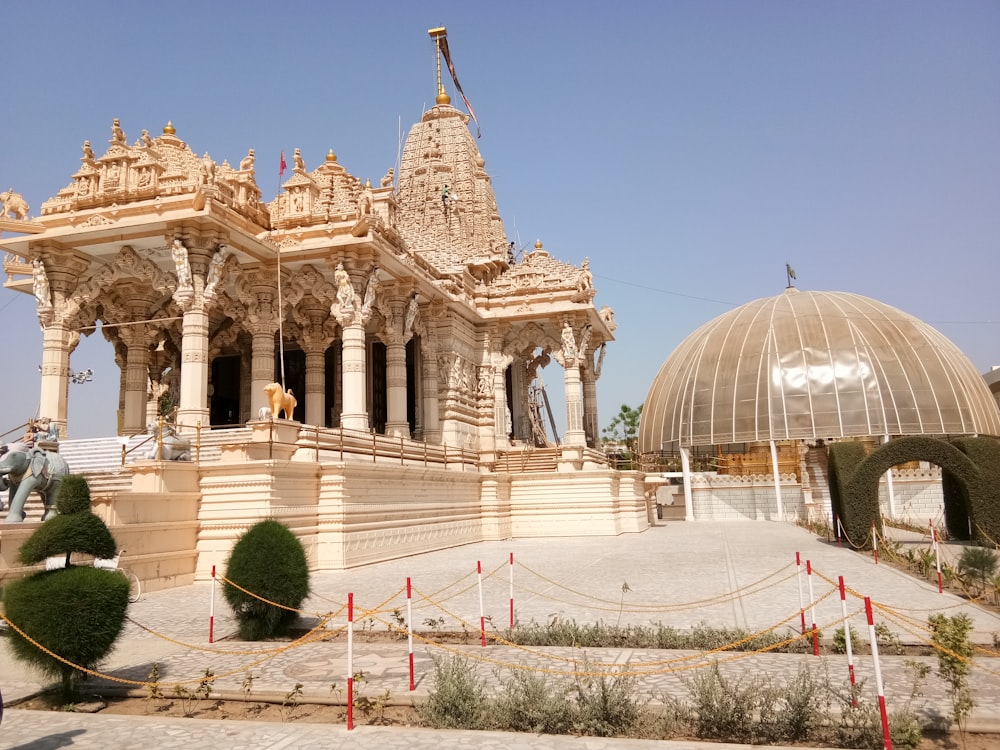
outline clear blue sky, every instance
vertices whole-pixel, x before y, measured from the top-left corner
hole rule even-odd
[[[786,260],[796,269],[799,288],[860,293],[903,309],[940,329],[983,371],[1000,362],[1000,247],[1000,2],[858,2],[519,2],[204,2],[135,3],[30,1],[4,4],[0,40],[7,68],[0,100],[0,188],[21,191],[37,216],[42,202],[69,183],[87,139],[103,148],[116,116],[131,141],[171,121],[193,150],[234,164],[253,146],[265,199],[276,195],[278,154],[299,147],[310,169],[332,148],[349,172],[375,182],[396,159],[398,139],[434,100],[434,56],[427,29],[445,24],[460,80],[482,123],[481,146],[509,237],[524,246],[539,238],[554,256],[577,264],[589,256],[600,305],[613,306],[619,326],[598,385],[603,428],[622,404],[639,405],[664,359],[696,327],[735,306],[783,291]],[[32,298],[0,289],[0,344],[5,392],[17,394],[0,430],[24,421],[37,406],[41,340]],[[108,344],[97,334],[83,341],[70,362],[73,369],[95,369],[94,383],[70,386],[71,436],[112,434],[119,377]],[[554,364],[544,371],[546,382],[562,381]]]

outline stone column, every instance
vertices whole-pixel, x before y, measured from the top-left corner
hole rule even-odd
[[[306,375],[305,382],[305,423],[321,427],[326,425],[325,414],[326,405],[325,400],[325,344],[314,344],[304,348],[305,354]]]
[[[581,368],[581,372],[583,392],[583,424],[587,447],[596,448],[599,444],[599,436],[597,390],[596,384],[600,373],[596,372],[592,362],[592,353],[588,353]]]
[[[199,423],[204,426],[209,425],[208,389],[209,364],[208,360],[209,340],[208,335],[209,317],[202,303],[190,307],[184,311],[182,323],[182,344],[180,406],[177,418],[178,425],[188,431],[193,431]]]
[[[368,411],[366,405],[366,336],[364,326],[358,319],[342,327],[342,334],[343,356],[342,355],[343,407],[340,424],[346,429],[369,431]]]
[[[586,436],[583,426],[583,394],[580,376],[580,367],[575,360],[571,365],[568,361],[564,366],[564,377],[566,420],[566,432],[564,442],[565,446],[586,447]]]
[[[69,360],[71,353],[79,339],[79,334],[70,333],[60,319],[43,328],[43,345],[41,369],[41,388],[39,408],[39,415],[49,417],[59,428],[59,434],[65,437],[67,433]]]
[[[122,433],[128,435],[139,434],[145,430],[146,410],[148,399],[148,387],[150,356],[148,333],[146,325],[122,326],[118,333],[127,348],[125,371],[124,403]]]
[[[421,340],[422,388],[423,438],[425,442],[432,444],[440,444],[442,439],[439,408],[439,371],[433,333],[430,333]]]
[[[387,341],[386,348],[387,382],[387,413],[386,434],[395,437],[410,437],[410,431],[407,419],[407,389],[406,366],[406,350],[405,345],[400,339]]]
[[[270,323],[261,323],[249,328],[252,336],[251,349],[250,408],[250,419],[257,419],[261,408],[270,405],[264,390],[269,383],[274,381],[275,356],[274,351],[274,334],[277,328]]]

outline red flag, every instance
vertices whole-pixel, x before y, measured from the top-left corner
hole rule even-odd
[[[481,137],[481,132],[478,119],[469,101],[463,91],[458,81],[456,72],[451,58],[447,40],[444,36],[438,37],[439,48],[445,60],[455,86],[463,100],[477,126],[477,137]]]
[[[281,152],[280,159],[279,174],[279,178],[282,177],[287,167],[287,166],[283,150]]]

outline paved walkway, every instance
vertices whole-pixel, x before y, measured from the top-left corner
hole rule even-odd
[[[877,618],[907,642],[920,641],[928,614],[966,612],[975,620],[975,641],[992,646],[993,633],[1000,633],[1000,617],[898,571],[788,525],[762,522],[669,523],[640,534],[608,538],[527,539],[479,543],[342,572],[320,573],[313,577],[306,624],[318,624],[327,613],[326,631],[344,631],[348,593],[354,593],[354,671],[365,673],[355,692],[405,702],[423,699],[430,691],[435,658],[453,653],[467,655],[495,683],[494,670],[526,665],[551,675],[570,674],[585,658],[592,671],[626,669],[638,679],[641,691],[655,698],[685,692],[683,679],[712,660],[696,652],[553,648],[527,649],[491,642],[485,649],[480,644],[480,592],[476,563],[482,566],[482,614],[491,633],[509,625],[512,572],[514,607],[519,624],[559,620],[647,625],[659,622],[682,630],[703,624],[793,635],[799,631],[800,584],[805,603],[810,601],[808,581],[795,568],[796,551],[812,566],[816,622],[829,638],[841,617],[841,601],[833,583],[842,575],[848,588],[874,600]],[[237,695],[249,670],[254,674],[253,696],[283,696],[301,682],[304,701],[342,696],[347,674],[346,638],[303,644],[248,643],[227,639],[236,629],[219,591],[215,600],[215,644],[207,644],[213,587],[204,583],[145,595],[128,610],[132,619],[104,671],[121,682],[96,683],[97,693],[146,680],[155,661],[167,694],[175,682],[185,681],[193,689],[207,668],[215,674],[214,692]],[[344,726],[196,720],[158,716],[129,717],[35,712],[8,708],[0,729],[0,746],[17,748],[202,747],[208,743],[251,748],[324,747],[349,739]],[[598,748],[644,746],[648,743],[590,738],[548,737],[359,726],[348,736],[359,748],[452,748],[467,747]],[[794,676],[801,667],[821,665],[836,682],[848,673],[844,657],[736,653],[719,655],[720,668],[737,676],[749,670],[778,678]],[[1000,727],[1000,660],[979,656],[973,674],[976,704],[972,724],[993,730]],[[419,631],[468,632],[464,643],[414,639],[415,690],[410,692],[406,637],[388,641],[380,635],[407,618],[406,577],[413,583],[412,622]],[[0,638],[0,688],[8,705],[43,689],[40,679],[11,658],[6,640]],[[883,653],[883,675],[888,705],[909,695],[912,684],[905,657]],[[941,679],[930,676],[914,706],[930,715],[947,715],[949,706]],[[861,600],[850,594],[847,604],[853,626],[866,641],[867,627]],[[874,690],[871,658],[856,657],[857,674]]]

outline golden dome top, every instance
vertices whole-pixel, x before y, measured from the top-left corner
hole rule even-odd
[[[371,188],[372,187],[370,179],[366,179],[365,187],[367,188]]]
[[[447,94],[443,88],[440,88],[436,100],[436,104],[441,105],[447,105],[451,103],[451,97]]]
[[[164,126],[163,130],[163,134],[170,135],[175,135],[176,132],[172,122],[168,121],[168,123]]]
[[[536,250],[541,250],[543,246],[543,245],[540,239],[537,239],[535,245]]]
[[[337,158],[334,152],[331,148],[326,156],[326,162],[336,162]]]

